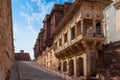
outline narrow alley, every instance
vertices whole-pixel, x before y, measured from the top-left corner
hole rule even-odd
[[[0,0],[0,80],[120,80],[120,0]]]
[[[14,64],[14,65],[10,79],[11,80],[65,80],[61,78],[52,73],[47,70],[43,69],[36,64],[35,62],[31,61],[16,61]]]

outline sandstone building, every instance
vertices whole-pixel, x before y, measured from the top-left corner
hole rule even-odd
[[[110,1],[111,0],[94,0],[96,1],[88,0],[80,0],[82,1],[75,0],[73,4],[66,15],[65,16],[57,27],[56,32],[55,30],[54,34],[57,34],[54,40],[54,44],[56,44],[55,55],[59,60],[59,66],[61,71],[65,72],[69,75],[71,76],[78,77],[84,76],[83,78],[87,79],[89,78],[93,80],[92,76],[93,77],[97,77],[98,73],[98,50],[101,49],[102,45],[104,41],[103,34],[103,29],[104,25],[103,24],[103,20],[104,16],[103,15],[103,11],[105,8],[105,7],[109,5]]]
[[[111,0],[74,0],[74,2],[70,5],[69,6],[67,12],[63,13],[63,15],[59,22],[53,28],[53,26],[52,22],[56,20],[52,19],[54,20],[51,19],[51,14],[47,15],[46,16],[43,22],[44,22],[44,26],[41,30],[38,36],[36,43],[34,47],[35,55],[37,61],[41,66],[57,70],[70,76],[72,76],[75,78],[91,79],[92,80],[96,79],[107,80],[111,79],[113,80],[119,80],[119,72],[120,68],[119,64],[120,58],[120,51],[119,53],[120,48],[119,39],[120,41],[119,34],[119,24],[120,26],[119,19],[119,13],[120,9],[119,7],[120,1],[118,0],[113,0],[115,1],[111,4]],[[46,34],[45,35],[46,31],[49,31],[48,28],[50,29],[48,39],[45,38]],[[50,22],[46,29],[45,27],[45,22]],[[48,42],[51,41],[51,46],[48,46]],[[64,12],[65,6],[65,4],[62,9]],[[54,5],[52,12],[50,13],[52,13],[55,7]],[[46,39],[50,41],[43,41]],[[111,7],[112,5],[112,11],[111,9],[110,11]],[[52,21],[47,21],[50,19]],[[113,78],[118,77],[117,79]],[[53,67],[51,66],[55,66],[55,68]],[[116,21],[115,23],[113,22]]]
[[[57,70],[58,64],[58,59],[55,57],[54,52],[55,47],[53,43],[53,42],[55,35],[52,33],[56,30],[57,26],[68,10],[72,3],[65,2],[64,5],[60,4],[56,4],[54,5],[52,10],[51,13],[46,15],[44,20],[43,23],[44,24],[42,30],[41,28],[39,35],[38,33],[38,37],[35,44],[34,49],[35,57],[37,61],[41,66],[48,67],[48,68]]]
[[[12,15],[11,4],[11,0],[0,0],[0,80],[8,80],[9,78],[10,73],[12,65],[13,65],[14,57],[14,51],[13,38],[13,34],[12,27],[13,29],[12,24]]]
[[[15,60],[26,61],[31,61],[31,59],[29,53],[25,52],[24,51],[24,50],[19,50],[21,51],[14,54],[15,56]]]

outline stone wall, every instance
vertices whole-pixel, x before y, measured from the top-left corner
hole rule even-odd
[[[104,75],[104,79],[101,80],[120,80],[120,41],[116,41],[118,42],[111,43],[104,46],[102,52],[101,50],[99,54],[100,66],[100,75],[101,73],[103,77]]]
[[[54,53],[55,55],[54,50],[54,46],[50,47],[52,48],[47,48],[45,52],[44,51],[43,55],[39,56],[38,61],[37,59],[37,63],[42,67],[45,67],[49,69],[57,71],[58,69],[58,60],[55,56]]]
[[[0,0],[0,80],[8,80],[9,78],[10,73],[11,69],[14,59],[14,54],[13,54],[14,52],[13,43],[13,39],[12,24],[12,19],[11,4],[11,0]]]

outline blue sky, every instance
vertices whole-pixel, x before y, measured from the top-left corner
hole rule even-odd
[[[46,14],[49,14],[54,4],[57,3],[62,4],[67,1],[68,2],[73,2],[73,0],[12,0],[12,8],[13,24],[14,38],[15,52],[19,52],[19,50],[25,50],[25,52],[29,52],[32,59],[34,58],[33,48],[37,37],[39,32],[43,25],[43,23],[42,22]]]

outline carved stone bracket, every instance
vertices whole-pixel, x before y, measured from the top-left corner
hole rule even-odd
[[[89,49],[89,48],[85,40],[81,41],[82,44],[84,49]]]

